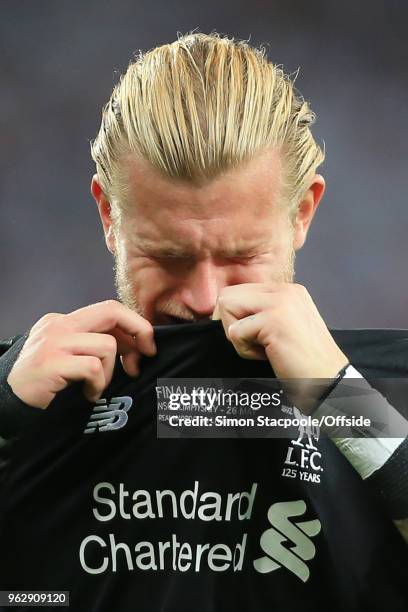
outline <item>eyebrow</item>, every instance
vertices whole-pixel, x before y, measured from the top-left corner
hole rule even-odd
[[[142,238],[138,238],[133,242],[137,247],[149,255],[157,257],[172,257],[189,258],[194,257],[195,253],[193,250],[186,245],[176,244],[165,241],[159,244],[154,242],[154,241]],[[235,247],[230,249],[224,248],[217,250],[217,255],[223,256],[229,258],[236,258],[254,255],[258,253],[261,250],[267,248],[268,244],[266,241],[259,243],[253,243],[243,246]]]

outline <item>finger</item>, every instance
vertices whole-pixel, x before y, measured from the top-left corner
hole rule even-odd
[[[117,342],[114,336],[109,334],[87,333],[75,333],[62,336],[58,344],[61,349],[68,352],[73,355],[91,356],[98,357],[101,361],[104,372],[106,387],[111,382],[117,353]]]
[[[64,314],[60,313],[51,312],[44,315],[33,325],[32,329],[36,329],[35,328],[43,325],[49,322],[65,316]]]
[[[276,296],[274,296],[269,293],[247,289],[246,291],[236,291],[226,292],[218,298],[213,315],[215,314],[222,322],[226,336],[230,340],[228,331],[229,327],[236,321],[240,320],[248,316],[265,310],[271,307],[276,300]]]
[[[133,337],[138,348],[142,352],[148,355],[152,355],[156,353],[156,347],[154,342],[152,325],[143,317],[115,300],[109,300],[107,301],[84,307],[66,315],[68,321],[75,325],[78,332],[113,332],[116,336],[116,328],[122,332],[119,338],[124,339],[123,333]]]
[[[84,394],[89,401],[95,401],[100,398],[107,385],[105,379],[104,370],[100,359],[93,356],[68,356],[60,360],[58,364],[54,364],[54,368],[60,373],[56,382],[56,388],[52,390],[56,393],[65,387],[69,382],[85,380],[84,390]]]
[[[220,296],[219,295],[212,315],[212,320],[217,320],[221,319],[220,306],[220,298],[228,300],[231,295],[240,296],[253,293],[261,293],[270,292],[271,289],[269,287],[266,283],[244,283],[237,285],[231,285],[224,289]]]
[[[109,332],[114,336],[117,342],[117,350],[120,355],[125,355],[128,353],[137,354],[142,353],[149,356],[154,356],[157,351],[156,345],[154,339],[154,331],[152,326],[146,330],[148,331],[138,334],[132,335],[132,336],[124,332],[120,328],[115,328]]]
[[[260,341],[258,337],[262,334],[262,330],[265,323],[265,311],[248,316],[236,321],[229,326],[228,333],[229,338],[239,355],[244,358],[248,359],[263,360],[267,359],[264,346]]]
[[[211,317],[212,320],[220,320],[221,318],[220,311],[219,307],[218,300],[217,301],[214,310]]]
[[[140,353],[128,353],[120,356],[120,360],[122,364],[123,369],[129,376],[134,377],[139,375],[140,371],[140,367],[139,365],[141,356]]]

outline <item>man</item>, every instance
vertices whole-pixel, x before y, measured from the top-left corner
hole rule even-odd
[[[287,76],[250,45],[214,35],[192,34],[142,55],[128,67],[104,109],[101,128],[91,150],[97,168],[90,187],[102,222],[107,247],[115,258],[116,284],[120,302],[109,301],[82,308],[68,314],[50,313],[41,318],[16,344],[15,362],[7,373],[7,401],[22,420],[47,409],[61,391],[74,381],[84,381],[84,396],[91,402],[98,402],[111,382],[117,353],[128,376],[138,377],[141,357],[157,353],[153,326],[220,319],[226,336],[240,357],[250,360],[264,360],[279,379],[336,379],[360,374],[349,366],[349,360],[326,326],[306,288],[294,282],[294,255],[303,245],[325,189],[324,178],[316,172],[324,157],[310,130],[315,117]],[[371,442],[369,457],[352,440],[336,442],[362,478],[368,478],[406,450],[405,433],[399,438]]]

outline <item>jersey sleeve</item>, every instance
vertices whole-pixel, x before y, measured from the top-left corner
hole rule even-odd
[[[378,390],[374,387],[350,364],[342,376],[312,416],[321,419],[328,415],[332,417],[370,415],[374,424],[370,431],[350,428],[350,435],[345,435],[340,427],[341,435],[332,430],[331,437],[338,448],[370,488],[380,495],[388,512],[393,519],[408,519],[408,421],[387,400]],[[376,429],[375,423],[387,423],[387,437],[381,434],[381,430]],[[350,390],[348,379],[358,380],[358,386],[354,392]]]
[[[0,438],[7,440],[11,438],[18,437],[23,430],[38,421],[43,415],[43,411],[37,408],[27,405],[15,395],[7,382],[8,376],[27,338],[28,333],[0,342]]]

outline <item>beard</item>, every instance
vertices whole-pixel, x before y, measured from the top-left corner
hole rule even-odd
[[[115,252],[114,276],[116,293],[118,298],[121,303],[145,318],[147,318],[145,310],[136,298],[135,291],[130,274],[128,272],[127,266],[123,263],[120,257]]]
[[[132,278],[125,261],[115,252],[115,261],[114,268],[116,293],[120,302],[144,318],[149,319],[145,309],[136,297],[135,280]],[[187,312],[184,306],[170,299],[167,299],[156,305],[157,313],[152,313],[151,324],[161,324],[160,319],[156,320],[161,313],[175,319],[179,319],[192,322],[202,320],[202,317],[194,316],[194,313]],[[291,247],[285,264],[280,271],[276,271],[267,278],[265,278],[264,282],[272,282],[293,283],[295,275],[295,250]],[[259,279],[253,282],[261,282]]]

